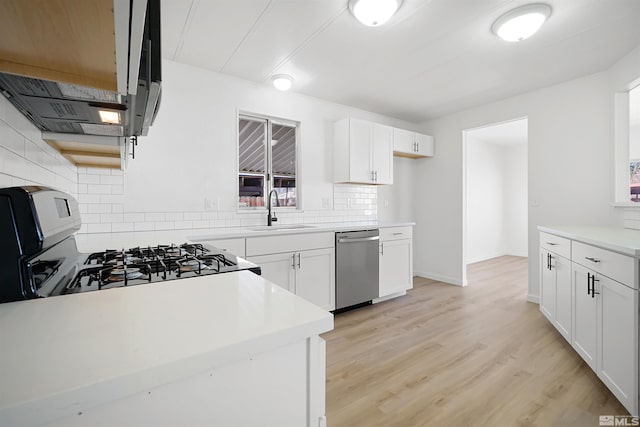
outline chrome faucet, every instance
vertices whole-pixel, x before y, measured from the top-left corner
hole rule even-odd
[[[277,220],[277,216],[276,218],[275,211],[272,215],[272,194],[275,193],[276,199],[276,207],[280,207],[278,196],[278,194],[275,189],[272,189],[269,193],[268,197],[268,201],[267,203],[268,209],[267,226],[272,226],[272,222],[276,222]]]

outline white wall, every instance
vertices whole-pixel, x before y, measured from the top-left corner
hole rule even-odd
[[[503,168],[505,175],[504,185],[505,199],[505,221],[504,225],[505,233],[505,254],[510,255],[527,257],[528,253],[528,180],[527,153],[528,149],[526,144],[519,144],[517,145],[504,147],[503,156],[504,163]]]
[[[528,116],[528,191],[529,197],[528,220],[528,253],[536,254],[538,245],[537,225],[577,224],[621,225],[623,218],[608,205],[613,199],[613,150],[612,135],[613,101],[607,72],[592,75],[443,117],[423,124],[423,132],[435,135],[437,154],[428,165],[416,165],[415,183],[421,188],[422,196],[413,207],[417,224],[414,239],[414,266],[417,274],[461,285],[466,279],[463,257],[462,180],[463,175],[462,154],[462,130]],[[536,300],[538,296],[537,256],[529,257],[529,299]]]
[[[41,139],[41,132],[22,115],[4,96],[0,96],[0,188],[25,185],[40,185],[52,187],[66,192],[74,196],[77,196],[77,174],[74,166]]]
[[[294,93],[283,93],[266,84],[259,84],[171,61],[163,60],[163,96],[159,114],[147,137],[140,137],[135,159],[130,161],[124,175],[124,185],[122,194],[115,194],[105,187],[106,194],[90,192],[81,198],[96,206],[83,208],[101,214],[90,218],[94,223],[82,230],[98,232],[253,225],[266,223],[265,213],[238,213],[236,209],[237,165],[237,114],[239,110],[293,120],[301,123],[300,173],[302,212],[277,214],[281,223],[373,220],[377,218],[377,187],[362,185],[334,185],[332,181],[332,139],[333,121],[352,116],[404,128],[417,128],[409,123],[345,106]],[[101,201],[104,196],[120,196],[122,201],[115,200],[111,207]],[[205,199],[212,199],[218,207],[213,211],[205,211]],[[83,169],[80,174],[87,180],[87,174],[99,172]],[[323,199],[330,205],[323,208]]]
[[[466,218],[466,263],[468,264],[504,255],[527,256],[527,144],[505,145],[475,139],[473,130],[466,133]]]
[[[466,240],[467,244],[466,263],[472,263],[504,255],[506,251],[506,239],[504,226],[505,220],[505,198],[504,183],[506,177],[504,167],[505,163],[503,147],[496,144],[480,141],[475,139],[467,132],[466,153],[466,179],[467,183],[466,188],[467,198],[466,202],[467,230]]]
[[[409,222],[414,221],[413,203],[413,199],[421,197],[420,190],[413,187],[414,171],[414,165],[424,161],[428,161],[428,159],[420,159],[420,160],[398,157],[394,157],[394,184],[390,185],[378,186],[377,192],[378,216],[378,220],[385,221],[405,221]]]

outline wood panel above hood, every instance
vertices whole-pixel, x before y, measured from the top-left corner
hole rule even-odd
[[[0,71],[42,79],[68,83],[114,91],[117,91],[116,58],[113,0],[51,0],[45,1],[23,0],[1,0],[0,5],[0,26],[2,33],[0,40]]]

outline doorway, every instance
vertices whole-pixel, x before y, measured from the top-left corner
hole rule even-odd
[[[528,118],[520,118],[515,120],[488,125],[463,131],[463,161],[464,167],[463,190],[463,283],[466,284],[467,265],[505,255],[526,257],[528,250],[528,173],[527,162]]]

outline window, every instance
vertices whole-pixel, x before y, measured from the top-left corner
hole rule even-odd
[[[640,202],[640,85],[629,91],[629,149],[630,171],[630,201],[635,202]]]
[[[298,208],[299,191],[297,187],[297,181],[298,123],[268,117],[240,114],[238,120],[238,132],[239,164],[238,175],[238,205],[240,209],[250,209],[263,208],[267,203],[266,196],[274,189],[277,194],[277,200],[280,207]],[[275,195],[271,204],[276,205]]]

